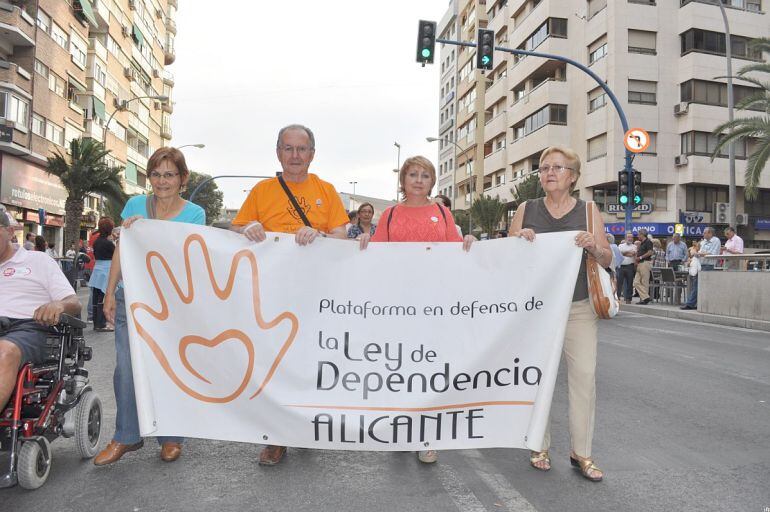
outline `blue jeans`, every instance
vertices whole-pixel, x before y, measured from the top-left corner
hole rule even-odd
[[[692,307],[697,307],[698,285],[699,277],[700,276],[696,275],[693,280],[692,288],[685,305]],[[705,264],[701,266],[701,271],[712,271],[715,267],[712,265],[705,265]]]
[[[117,409],[116,416],[116,425],[113,440],[123,444],[135,444],[141,440],[139,429],[131,361],[125,302],[123,289],[119,288],[116,293],[115,333],[116,353],[116,364],[113,381]],[[180,443],[184,441],[183,437],[160,437],[156,438],[159,444],[166,442],[173,442]]]

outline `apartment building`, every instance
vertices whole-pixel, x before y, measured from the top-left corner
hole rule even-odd
[[[64,203],[68,195],[57,178],[46,174],[47,158],[57,151],[66,152],[72,138],[89,137],[104,142],[111,153],[108,158],[111,164],[123,167],[126,192],[132,194],[147,191],[146,163],[149,155],[171,139],[170,116],[172,112],[172,100],[160,101],[151,97],[172,96],[173,76],[165,68],[175,60],[174,48],[176,0],[15,0],[10,3],[0,0],[0,202],[25,225],[25,231],[40,232],[61,251]],[[99,197],[88,197],[81,227],[85,231],[94,227],[100,211]],[[45,211],[44,225],[40,225],[39,210]]]
[[[711,162],[710,156],[717,139],[710,132],[727,119],[725,31],[719,8],[705,0],[680,0],[661,2],[650,0],[474,0],[477,8],[485,8],[484,23],[495,32],[498,45],[566,56],[587,66],[612,88],[633,127],[645,128],[651,135],[651,145],[634,159],[634,167],[643,173],[645,212],[634,212],[634,227],[648,227],[656,236],[665,237],[672,233],[676,223],[684,223],[686,236],[696,239],[706,225],[727,226],[715,210],[728,201],[728,159],[725,153]],[[610,232],[623,233],[623,213],[615,213],[617,172],[624,166],[623,130],[617,113],[606,94],[589,75],[562,62],[534,57],[517,57],[497,51],[492,72],[457,77],[457,104],[473,104],[481,96],[484,107],[473,112],[479,124],[474,141],[463,140],[456,130],[459,146],[474,144],[484,158],[473,163],[478,193],[512,201],[511,188],[537,170],[541,151],[552,144],[568,145],[579,153],[584,164],[577,191],[583,199],[597,201]],[[753,147],[751,142],[736,145],[737,205],[739,234],[756,247],[770,248],[770,172],[763,175],[759,200],[745,201],[742,186],[747,157]],[[730,25],[734,71],[764,58],[748,47],[749,40],[770,34],[767,0],[724,0]],[[460,186],[465,175],[456,159],[454,196],[460,208],[469,189]],[[735,81],[735,101],[755,91],[747,84]],[[462,40],[474,41],[475,30],[462,33]],[[459,115],[454,124],[458,129],[464,121]],[[455,47],[442,48],[441,58]],[[747,116],[745,112],[736,111],[736,117]],[[452,185],[440,182],[445,190]]]

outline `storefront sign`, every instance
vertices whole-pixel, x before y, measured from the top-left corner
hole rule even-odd
[[[644,204],[635,205],[632,212],[639,213],[650,213],[654,210],[651,203],[642,203]],[[612,203],[608,203],[606,206],[608,213],[625,213],[625,206],[620,204]]]
[[[62,186],[58,178],[31,164],[19,158],[4,153],[2,160],[2,169],[0,173],[0,202],[33,210],[37,213],[37,209],[44,208],[46,212],[61,215],[65,214],[65,202],[68,196],[66,189]]]
[[[647,229],[648,233],[654,237],[672,236],[676,231],[678,224],[670,223],[632,223],[632,232],[635,233],[641,228]],[[705,224],[681,224],[683,231],[680,233],[687,237],[698,237],[703,235],[703,230],[709,225]],[[609,223],[605,225],[605,232],[615,235],[621,235],[625,234],[625,223]]]
[[[770,230],[770,218],[757,218],[756,220],[755,218],[754,228],[757,230]]]

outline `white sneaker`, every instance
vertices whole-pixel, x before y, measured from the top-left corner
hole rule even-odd
[[[438,452],[435,450],[426,450],[417,452],[418,458],[421,462],[426,463],[435,463],[438,458]]]

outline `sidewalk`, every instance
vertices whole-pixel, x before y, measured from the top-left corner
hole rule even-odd
[[[702,313],[695,310],[683,310],[679,309],[679,305],[664,304],[652,302],[646,305],[636,305],[636,298],[632,304],[621,304],[620,311],[635,313],[668,318],[688,320],[696,322],[720,325],[734,327],[739,327],[770,332],[770,319],[766,320],[757,320],[726,316]]]

